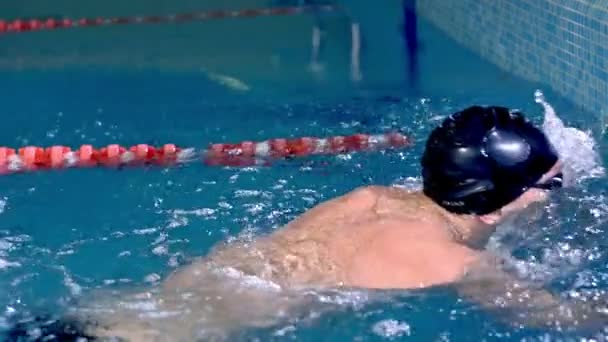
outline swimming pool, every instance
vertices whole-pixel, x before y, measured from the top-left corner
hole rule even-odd
[[[538,122],[542,112],[532,96],[537,86],[506,75],[450,41],[422,21],[421,84],[416,93],[403,83],[402,59],[385,56],[393,41],[369,42],[362,83],[352,84],[342,54],[330,52],[322,79],[307,73],[303,57],[300,71],[294,71],[298,61],[292,61],[270,81],[260,70],[249,70],[245,62],[229,74],[247,85],[247,90],[231,87],[203,73],[184,71],[131,70],[82,66],[2,71],[4,121],[0,142],[10,146],[63,144],[75,147],[85,142],[100,146],[116,142],[125,145],[174,143],[184,146],[204,146],[211,142],[262,140],[273,137],[320,136],[399,129],[419,140],[411,149],[277,162],[271,168],[213,168],[192,164],[177,168],[143,168],[70,170],[13,175],[0,178],[0,329],[5,329],[13,319],[34,316],[41,312],[60,313],[74,300],[96,289],[126,289],[151,285],[196,256],[204,255],[214,243],[242,235],[255,236],[276,229],[315,204],[365,184],[398,184],[417,188],[422,139],[439,120],[453,111],[473,103],[496,104],[520,108]],[[362,291],[333,294],[324,299],[337,305],[317,318],[298,320],[263,329],[249,329],[233,337],[237,340],[381,340],[408,337],[413,340],[546,340],[556,338],[581,338],[589,335],[508,327],[491,315],[458,298],[450,289],[439,288],[422,292],[389,294]],[[543,219],[522,231],[509,231],[495,248],[512,253],[524,262],[513,262],[519,271],[543,282],[565,295],[574,290],[600,290],[608,286],[604,233],[607,210],[604,181],[595,179],[556,198]],[[603,140],[599,126],[573,106],[545,91],[549,99],[568,122],[593,131]],[[275,52],[277,56],[303,56],[306,46]]]

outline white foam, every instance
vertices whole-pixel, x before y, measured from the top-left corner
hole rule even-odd
[[[544,248],[542,256],[542,264],[553,265],[557,267],[571,266],[573,268],[580,265],[585,258],[587,253],[585,251],[578,248],[573,248],[569,243],[565,242],[559,242],[551,248]]]
[[[152,252],[153,254],[158,255],[164,255],[168,254],[168,247],[163,245],[161,245],[156,247],[152,250]]]
[[[246,274],[241,271],[231,267],[225,267],[221,268],[213,269],[213,271],[229,278],[236,279],[240,280],[240,284],[246,287],[260,289],[277,291],[281,290],[280,285],[268,280],[263,279],[253,275]]]
[[[0,255],[6,255],[6,251],[10,250],[13,246],[13,243],[5,239],[1,239],[0,242]]]
[[[176,215],[187,215],[204,216],[208,216],[213,215],[216,211],[215,209],[207,208],[202,208],[198,209],[190,210],[176,209],[171,212]]]
[[[407,177],[405,178],[401,178],[395,181],[392,186],[398,188],[411,192],[421,191],[423,186],[421,177]]]
[[[239,198],[244,197],[255,197],[259,196],[263,194],[263,192],[259,190],[236,190],[234,193],[235,197]]]
[[[218,207],[222,208],[223,209],[229,210],[233,208],[233,206],[226,202],[223,201],[218,203]]]
[[[157,231],[159,229],[157,228],[145,228],[141,229],[137,229],[133,230],[133,233],[137,235],[144,235],[151,234]]]
[[[405,322],[401,322],[393,319],[388,319],[377,322],[372,328],[372,331],[376,334],[383,337],[390,338],[395,338],[404,336],[410,336],[411,332],[411,328],[409,324]]]
[[[288,325],[275,331],[273,334],[273,336],[280,337],[284,337],[288,334],[296,331],[296,327],[292,325]]]
[[[248,213],[254,215],[264,211],[263,210],[267,206],[263,203],[250,203],[243,205]]]
[[[177,267],[179,266],[178,257],[176,253],[175,255],[171,255],[167,263],[168,266],[173,267]]]
[[[166,227],[170,229],[176,228],[188,225],[189,221],[188,218],[181,216],[174,215],[171,219],[170,218]]]
[[[0,214],[4,212],[7,204],[7,198],[5,197],[1,199],[0,200]]]
[[[161,232],[157,238],[152,242],[152,245],[157,245],[166,241],[168,237],[168,234],[164,232]]]
[[[342,306],[348,306],[356,308],[360,308],[361,307],[370,301],[370,297],[369,292],[352,290],[353,291],[343,290],[339,290],[331,293],[326,292],[320,293],[313,292],[309,292],[309,294],[313,294],[320,303],[331,304]]]
[[[5,269],[11,267],[19,267],[20,265],[19,263],[15,262],[11,262],[4,259],[0,258],[0,270],[3,269]]]
[[[161,278],[160,275],[159,275],[155,273],[150,273],[152,274],[149,274],[144,277],[144,281],[148,283],[154,283],[158,282]]]
[[[596,144],[590,132],[584,132],[573,127],[567,127],[557,115],[552,106],[546,101],[542,92],[538,89],[535,93],[535,101],[544,107],[544,120],[542,128],[550,141],[557,151],[559,156],[563,163],[564,184],[568,185],[572,185],[577,182],[590,178],[603,176],[606,173],[601,163],[599,155],[596,150]]]
[[[73,296],[77,296],[81,294],[82,292],[82,287],[74,281],[70,274],[69,274],[64,266],[59,266],[58,269],[63,273],[64,277],[63,284],[68,288],[70,292]]]
[[[14,248],[14,243],[10,241],[10,237],[6,239],[0,239],[0,265],[0,270],[9,268],[10,267],[18,267],[21,265],[20,264],[16,262],[12,262],[6,259],[1,258],[1,257],[5,257],[8,256],[8,251],[9,251]],[[20,239],[15,239],[18,240]]]

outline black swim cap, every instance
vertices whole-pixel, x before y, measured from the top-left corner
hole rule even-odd
[[[551,169],[559,158],[544,133],[527,121],[522,113],[502,107],[488,107],[474,106],[454,114],[448,118],[429,135],[422,159],[423,192],[441,206],[451,212],[461,214],[488,214],[504,206],[517,198]]]

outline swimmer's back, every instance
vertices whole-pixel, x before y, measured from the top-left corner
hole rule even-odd
[[[291,223],[282,231],[277,234],[287,236],[287,241],[304,241],[308,239],[319,241],[318,246],[326,249],[328,257],[327,263],[333,263],[338,285],[373,288],[413,288],[453,282],[462,276],[467,265],[475,260],[477,253],[462,245],[453,242],[453,238],[445,220],[439,213],[436,206],[420,193],[413,193],[398,188],[373,186],[358,189],[332,202],[328,202],[315,208],[309,212],[310,216],[305,215]]]
[[[246,274],[258,276],[285,286],[352,286],[386,288],[412,288],[455,281],[460,277],[466,264],[474,257],[475,253],[461,245],[454,243],[442,217],[438,215],[433,204],[420,194],[407,192],[400,189],[375,186],[360,188],[340,197],[320,204],[279,230],[254,242],[223,245],[215,249],[207,258],[216,266],[236,268]]]

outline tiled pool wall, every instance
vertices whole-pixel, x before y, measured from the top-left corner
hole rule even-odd
[[[417,9],[420,16],[428,20],[458,42],[505,70],[523,78],[548,85],[554,90],[586,111],[597,115],[596,119],[605,120],[608,115],[608,35],[608,0],[417,0]]]

